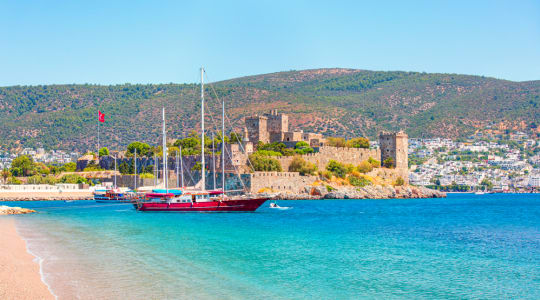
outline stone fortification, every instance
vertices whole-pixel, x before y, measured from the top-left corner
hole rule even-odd
[[[352,164],[356,166],[361,162],[370,158],[378,159],[380,156],[380,151],[377,149],[349,148],[325,146],[319,147],[319,152],[303,155],[302,156],[303,159],[316,165],[319,170],[325,170],[327,164],[332,160],[347,164]],[[277,158],[281,165],[283,170],[287,171],[294,157],[279,157]]]
[[[391,158],[394,162],[395,167],[393,171],[397,176],[402,177],[407,184],[409,182],[408,173],[408,135],[402,131],[393,133],[385,132],[381,132],[379,136],[379,143],[381,151],[380,150],[381,156],[380,155],[381,163],[388,158]]]
[[[276,191],[290,193],[299,194],[304,192],[304,187],[311,184],[316,181],[317,177],[313,176],[302,176],[297,172],[255,172],[250,175],[250,192],[257,193],[265,189],[271,189],[272,191]]]
[[[280,113],[276,110],[271,110],[270,112],[263,115],[258,115],[247,117],[245,119],[245,130],[247,134],[246,139],[250,142],[255,145],[260,141],[265,143],[282,142],[289,146],[293,146],[300,141],[306,141],[313,147],[321,146],[324,142],[322,135],[318,133],[305,133],[302,131],[289,131],[289,118],[287,114]]]

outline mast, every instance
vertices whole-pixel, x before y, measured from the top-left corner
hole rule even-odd
[[[175,163],[176,169],[176,186],[179,187],[180,187],[179,176],[179,152],[177,149],[176,154],[176,159]]]
[[[116,189],[117,185],[117,179],[116,175],[117,169],[117,164],[116,155],[114,158],[114,189]]]
[[[157,162],[157,156],[155,152],[154,155],[154,176],[155,174],[154,179],[154,187],[156,187],[158,183],[158,172],[157,167],[158,169]]]
[[[205,137],[205,132],[204,134],[205,129],[204,124],[205,126],[204,119],[204,82],[203,77],[204,69],[202,66],[200,70],[201,74],[201,175],[202,179],[201,180],[202,186],[201,190],[205,192]]]
[[[137,186],[137,151],[135,148],[134,155],[134,190],[136,190]]]
[[[214,139],[214,133],[212,133],[212,153],[213,171],[213,190],[216,190],[216,176],[215,171],[216,173],[215,155],[215,149],[214,144],[215,146]]]
[[[168,186],[167,161],[168,163],[167,156],[166,136],[165,115],[165,111],[164,106],[162,110],[163,128],[163,164],[164,162],[163,171],[163,176],[165,185],[166,193],[168,193]]]
[[[225,107],[224,98],[222,101],[222,149],[221,153],[222,171],[222,190],[224,194],[225,192]]]
[[[180,159],[180,164],[181,180],[181,186],[184,187],[184,174],[183,167],[182,150],[181,145],[179,145]]]

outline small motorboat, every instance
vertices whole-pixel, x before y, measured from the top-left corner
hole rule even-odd
[[[285,210],[293,208],[291,207],[282,207],[277,204],[278,203],[272,202],[271,202],[269,207],[274,209]]]

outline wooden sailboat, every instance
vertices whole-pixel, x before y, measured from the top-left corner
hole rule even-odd
[[[182,194],[178,195],[169,192],[167,177],[167,158],[166,141],[165,118],[165,111],[163,107],[163,143],[164,171],[165,193],[149,193],[146,195],[147,201],[142,202],[138,201],[134,205],[138,211],[153,212],[250,212],[254,211],[270,198],[260,197],[239,196],[231,197],[227,196],[225,192],[225,186],[224,139],[222,143],[222,190],[215,190],[215,178],[214,181],[214,190],[210,191],[206,190],[204,142],[203,143],[201,154],[201,189],[196,191],[188,191],[182,188]],[[204,122],[204,82],[203,78],[204,70],[202,67],[201,70],[201,141],[205,141]],[[224,124],[224,101],[222,104],[222,133],[224,136],[225,131]]]

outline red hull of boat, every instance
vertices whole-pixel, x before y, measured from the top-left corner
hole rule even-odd
[[[150,212],[150,211],[161,212],[250,212],[254,211],[262,205],[269,198],[258,198],[256,199],[250,199],[219,201],[184,203],[161,203],[151,202],[141,203],[137,205],[136,210]]]

